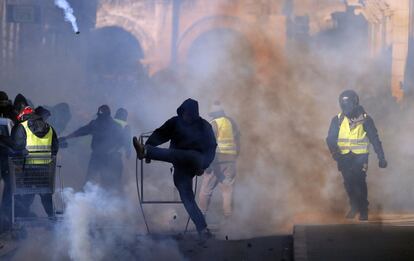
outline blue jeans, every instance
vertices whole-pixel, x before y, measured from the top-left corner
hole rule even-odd
[[[196,227],[197,231],[201,231],[207,227],[205,219],[195,200],[194,192],[192,186],[192,179],[198,172],[202,172],[203,160],[202,154],[196,151],[188,150],[171,149],[159,148],[146,145],[146,158],[151,159],[168,162],[174,164],[174,183],[180,195],[181,200],[192,221],[193,221]]]

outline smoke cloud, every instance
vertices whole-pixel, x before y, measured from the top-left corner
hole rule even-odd
[[[173,241],[166,240],[161,243],[157,243],[149,238],[138,237],[139,225],[143,223],[138,217],[136,206],[124,199],[107,192],[98,186],[91,183],[87,183],[84,188],[84,192],[74,192],[73,189],[66,189],[64,193],[67,205],[64,217],[64,222],[59,233],[66,238],[69,250],[69,255],[72,260],[113,260],[113,258],[127,259],[132,258],[142,258],[146,260],[156,260],[155,257],[160,258],[167,253],[174,260],[180,260],[181,256],[176,245]],[[152,252],[152,250],[156,244],[164,250],[158,254]]]
[[[78,46],[68,48],[74,53],[89,53],[102,47],[99,63],[91,64],[84,60],[57,63],[54,57],[44,58],[45,71],[36,78],[15,77],[24,82],[7,81],[6,90],[12,93],[21,91],[38,104],[48,104],[65,100],[71,105],[73,117],[64,135],[92,120],[99,105],[108,103],[113,111],[122,106],[129,111],[129,121],[134,135],[155,129],[175,113],[176,108],[185,98],[192,97],[199,101],[201,113],[205,119],[213,101],[219,99],[227,113],[238,123],[241,134],[241,149],[235,188],[234,213],[231,222],[222,227],[219,236],[228,235],[230,239],[280,233],[291,233],[293,224],[344,222],[343,217],[347,210],[348,204],[340,175],[325,145],[325,139],[330,121],[340,111],[336,100],[342,90],[352,88],[359,92],[361,103],[376,122],[389,165],[388,170],[378,170],[375,153],[371,152],[368,179],[370,210],[373,215],[413,211],[413,178],[409,164],[413,155],[411,131],[414,123],[411,117],[413,109],[409,104],[399,105],[394,102],[389,91],[391,55],[387,48],[373,58],[366,44],[368,34],[356,30],[363,27],[350,24],[345,30],[332,26],[302,38],[288,37],[285,47],[258,21],[248,27],[241,21],[236,29],[227,26],[204,32],[191,45],[182,63],[149,76],[138,61],[142,58],[138,41],[130,45],[123,45],[124,36],[114,31],[133,36],[121,27],[111,28],[106,38],[92,34],[88,40],[103,43],[96,48],[80,50]],[[135,169],[133,160],[126,160],[123,178],[127,195],[121,199],[89,183],[82,192],[75,192],[82,189],[90,151],[90,138],[82,138],[71,143],[69,148],[59,152],[65,184],[76,190],[66,190],[67,208],[63,230],[71,258],[79,260],[99,259],[106,256],[119,242],[144,248],[153,241],[139,242],[132,231],[144,231],[136,200]],[[158,168],[157,161],[146,166],[146,197],[151,199],[175,200],[168,168]],[[148,218],[154,227],[168,223],[171,215],[186,216],[181,206],[165,208],[159,206],[146,208]],[[121,49],[134,57],[127,70],[121,69],[111,56]],[[221,217],[221,207],[218,187],[208,215],[208,222]],[[106,4],[105,9],[126,7],[125,1],[112,1],[117,4]],[[172,242],[166,245],[177,258],[179,254]],[[170,20],[160,21],[160,27],[170,28]],[[116,49],[104,49],[114,38]],[[126,250],[119,255],[129,255],[132,251]],[[179,231],[182,223],[172,228]],[[233,16],[244,15],[235,10]],[[218,6],[217,15],[223,10]],[[34,46],[30,51],[38,53]],[[166,190],[164,184],[171,184]]]

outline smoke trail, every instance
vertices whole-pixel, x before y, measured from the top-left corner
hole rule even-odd
[[[55,0],[55,5],[62,9],[63,9],[65,17],[65,21],[69,21],[70,22],[75,33],[79,34],[78,24],[77,26],[76,18],[73,13],[73,10],[70,5],[66,0]]]

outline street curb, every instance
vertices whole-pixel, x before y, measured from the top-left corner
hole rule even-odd
[[[306,242],[306,226],[302,226],[298,225],[300,226],[294,226],[293,233],[293,240],[294,256],[294,260],[297,261],[308,261],[308,254]]]

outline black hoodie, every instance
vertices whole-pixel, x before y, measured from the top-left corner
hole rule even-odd
[[[203,168],[206,169],[210,165],[214,158],[217,145],[214,133],[210,124],[205,120],[199,116],[198,102],[192,99],[187,99],[177,109],[177,116],[173,117],[168,120],[160,127],[154,131],[147,141],[146,144],[154,146],[160,145],[166,142],[170,141],[170,148],[186,150],[194,150],[200,152],[204,158],[204,164]],[[185,121],[184,117],[188,117]]]

